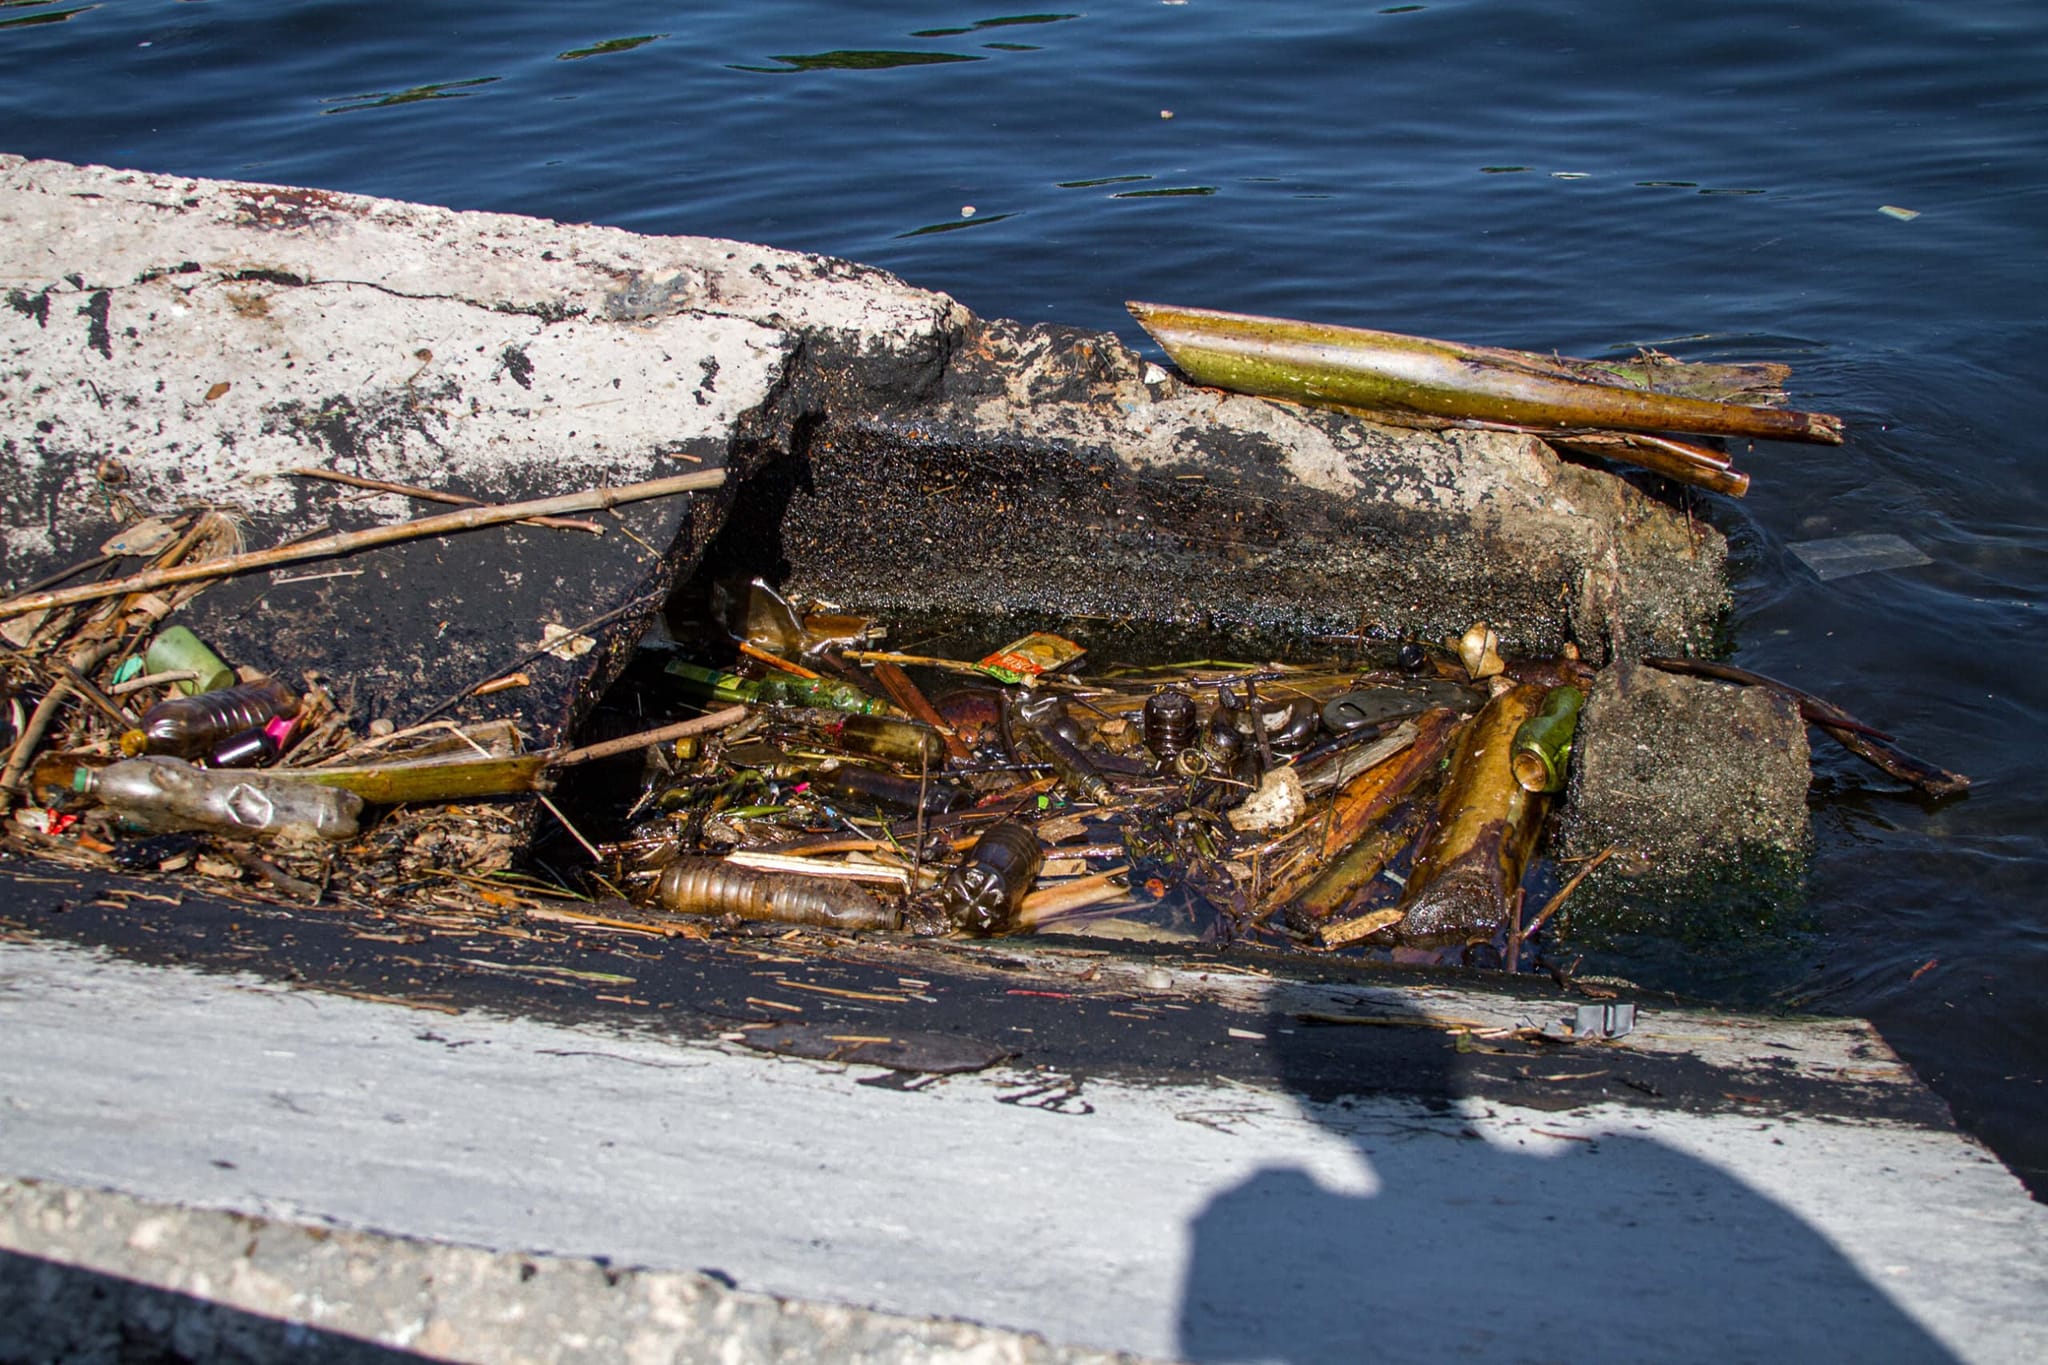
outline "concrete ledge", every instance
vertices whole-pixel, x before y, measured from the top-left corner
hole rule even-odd
[[[713,1275],[612,1267],[598,1260],[515,1254],[145,1200],[109,1191],[0,1176],[0,1361],[257,1364],[288,1361],[380,1363],[419,1356],[451,1361],[596,1363],[841,1361],[870,1365],[955,1361],[987,1365],[1098,1365],[1137,1357],[1056,1347],[1035,1335],[737,1291]]]
[[[1112,982],[1096,1007],[1079,960],[1059,983],[1007,972],[994,997],[1025,983],[1035,1031],[996,1035],[1024,1047],[1066,1018],[1089,1034],[1151,1010],[1208,1063],[1174,1081],[1066,1065],[1058,1047],[973,1075],[910,1077],[863,1066],[770,1057],[717,1037],[679,1037],[671,1014],[558,1023],[357,999],[231,974],[136,966],[60,945],[0,944],[0,1116],[11,1174],[198,1208],[498,1249],[507,1260],[448,1263],[460,1295],[433,1284],[437,1303],[515,1289],[520,1256],[579,1257],[548,1282],[615,1319],[629,1303],[590,1261],[667,1270],[691,1309],[754,1331],[811,1312],[774,1303],[855,1304],[884,1318],[827,1314],[803,1345],[855,1349],[935,1318],[938,1350],[963,1318],[1068,1346],[1200,1359],[1347,1359],[1517,1361],[1587,1354],[1720,1365],[1729,1360],[2037,1361],[2048,1348],[2048,1215],[1982,1147],[1959,1135],[1866,1026],[1840,1021],[1766,1021],[1648,1007],[1620,1042],[1526,1053],[1478,1028],[1456,1046],[1437,1028],[1305,1025],[1305,991],[1239,977],[1211,1000],[1178,988],[1215,974],[1162,970],[1167,990]],[[833,1033],[957,1027],[963,981],[921,973],[931,1002],[866,1003],[836,956],[803,963],[736,962],[746,989],[796,998]],[[266,1268],[263,1238],[190,1242],[210,1293]],[[1515,1019],[1508,1003],[1416,985],[1399,1001],[1418,1018]],[[397,1249],[403,1271],[387,1282],[347,1255],[380,1313],[421,1304],[418,1271],[443,1253]],[[141,1225],[86,1214],[83,1228],[113,1274],[147,1278],[126,1246]],[[1329,987],[1321,1013],[1380,1014],[1393,996]],[[1776,1102],[1743,1089],[1777,1058],[1806,1077]],[[1573,1093],[1569,1072],[1620,1078],[1610,1100]],[[1671,1078],[1702,1064],[1729,1079],[1689,1093]],[[692,1272],[716,1270],[755,1298],[713,1295]],[[1334,1070],[1316,1060],[1331,1037],[1356,1049]],[[60,1226],[22,1252],[62,1258]],[[1499,1071],[1508,1087],[1475,1084],[1464,1063]],[[1519,1016],[1537,1024],[1556,1006],[1529,1001]]]

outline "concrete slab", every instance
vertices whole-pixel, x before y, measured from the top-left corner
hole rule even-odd
[[[1283,1084],[1139,1084],[1002,1070],[908,1085],[859,1068],[766,1058],[721,1044],[463,1013],[454,1017],[282,987],[253,977],[134,967],[66,946],[0,944],[0,1126],[11,1174],[159,1199],[512,1251],[591,1256],[671,1270],[716,1269],[752,1292],[1041,1332],[1053,1343],[1195,1359],[1527,1359],[1585,1355],[1664,1359],[2035,1360],[2048,1346],[2048,1214],[1976,1143],[1928,1123],[1590,1105],[1556,1112],[1490,1099],[1422,1100],[1375,1092],[1309,1102]],[[1848,1070],[1896,1067],[1867,1032],[1748,1034],[1761,1057],[1783,1036],[1816,1050],[1809,1064]],[[1241,1030],[1283,1055],[1301,1002],[1241,981]],[[1743,1035],[1677,1011],[1657,1032],[1680,1048],[1688,1031]],[[1449,1014],[1476,1002],[1450,998],[1426,1006]]]
[[[931,354],[954,323],[954,303],[859,266],[709,239],[664,239],[331,193],[133,173],[0,156],[0,561],[0,573],[20,584],[85,558],[128,516],[208,505],[245,519],[252,546],[420,516],[420,504],[285,476],[299,465],[503,502],[724,466],[754,442],[787,443],[771,410],[798,354]],[[182,617],[233,662],[294,678],[311,668],[365,713],[404,721],[455,688],[486,678],[539,643],[546,625],[569,628],[630,605],[579,660],[539,659],[533,687],[476,711],[521,719],[543,744],[571,725],[721,521],[724,496],[620,508],[604,536],[516,527],[360,554],[343,564],[295,567],[213,588]]]

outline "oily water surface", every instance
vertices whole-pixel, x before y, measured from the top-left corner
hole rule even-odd
[[[1935,805],[1818,742],[1812,899],[1794,923],[1610,942],[1586,965],[1733,1004],[1865,1015],[2039,1193],[2048,1183],[2048,927],[2039,886],[2048,865],[2048,659],[2043,357],[2048,347],[2048,6],[2037,0],[1761,0],[1617,5],[1585,0],[1450,0],[1388,6],[1332,0],[1116,0],[1024,15],[963,1],[512,4],[317,0],[0,0],[0,151],[126,168],[310,186],[658,232],[735,238],[870,262],[985,314],[1111,329],[1140,342],[1121,301],[1143,298],[1598,357],[1652,345],[1687,359],[1790,361],[1794,405],[1846,418],[1846,447],[1764,446],[1740,461],[1756,478],[1748,499],[1697,498],[1737,551],[1733,661],[1824,695],[1976,784],[1967,796]],[[1871,532],[1898,535],[1932,562],[1820,580],[1787,546]]]

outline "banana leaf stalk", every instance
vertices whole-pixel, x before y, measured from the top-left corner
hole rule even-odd
[[[1509,423],[1541,428],[1690,433],[1840,444],[1843,438],[1839,417],[1707,400],[1586,379],[1589,362],[1577,371],[1547,357],[1364,329],[1132,301],[1126,306],[1180,368],[1198,384],[1298,401],[1405,412],[1446,419]]]
[[[1460,718],[1448,708],[1434,708],[1416,719],[1414,738],[1403,751],[1355,777],[1334,796],[1331,819],[1323,840],[1323,857],[1334,857],[1379,822],[1425,777],[1436,769]]]
[[[483,755],[317,768],[280,767],[264,770],[267,776],[345,789],[374,804],[476,800],[488,797],[547,792],[554,785],[547,772],[552,757],[546,753],[508,756]]]
[[[1401,941],[1421,945],[1456,943],[1492,935],[1506,920],[1512,898],[1540,827],[1546,796],[1526,791],[1513,774],[1513,738],[1522,724],[1537,713],[1546,693],[1540,686],[1520,684],[1494,698],[1462,731],[1452,759],[1452,770],[1438,800],[1436,827],[1418,853],[1402,905]]]
[[[1354,841],[1338,858],[1331,862],[1296,896],[1286,915],[1291,928],[1310,929],[1343,910],[1412,842],[1420,823],[1420,808],[1404,813],[1396,813]]]

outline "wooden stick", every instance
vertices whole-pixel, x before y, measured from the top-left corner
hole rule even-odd
[[[875,677],[896,704],[935,730],[953,759],[964,762],[972,758],[971,752],[953,729],[936,710],[910,677],[896,664],[887,660],[878,660],[871,665]]]
[[[1589,875],[1617,851],[1617,846],[1609,845],[1586,862],[1545,905],[1537,915],[1520,933],[1524,943],[1534,936],[1565,903],[1568,898]]]
[[[868,665],[885,662],[902,665],[921,666],[943,671],[985,677],[989,676],[980,666],[964,661],[920,655],[885,651],[845,650],[844,657],[854,663]]]
[[[726,482],[725,470],[713,470],[517,503],[481,506],[396,524],[322,537],[292,545],[159,570],[67,589],[22,595],[0,602],[0,619],[76,603],[235,574],[301,560],[342,555],[387,544],[526,520],[534,516],[606,508],[631,502],[715,488]]]
[[[331,481],[372,491],[389,493],[421,500],[466,507],[485,506],[481,500],[462,495],[309,467],[299,467],[285,471],[288,475]],[[593,521],[548,517],[525,518],[525,524],[583,531],[602,536],[607,528]]]
[[[749,714],[749,707],[736,705],[701,716],[637,734],[586,746],[566,752],[552,762],[554,767],[572,766],[630,752],[682,738],[726,728],[737,723]]]

